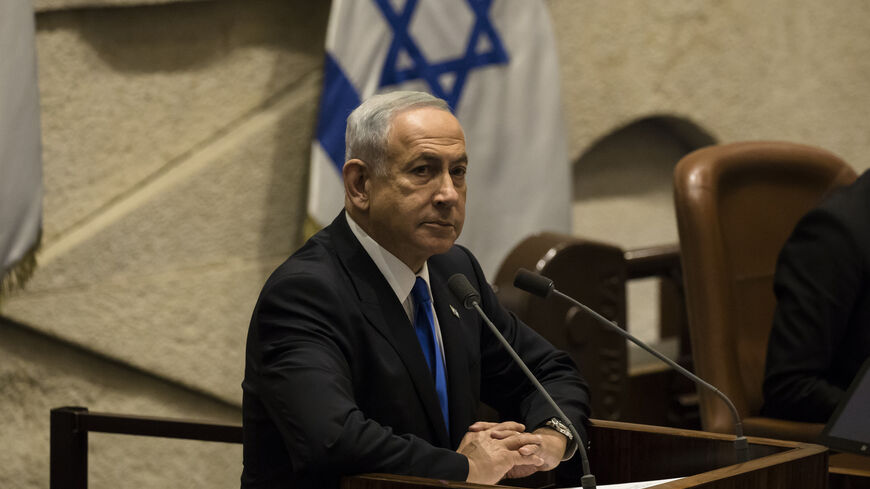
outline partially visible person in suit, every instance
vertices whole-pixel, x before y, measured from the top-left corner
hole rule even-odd
[[[446,286],[448,277],[462,272],[480,293],[482,307],[584,437],[589,408],[589,391],[569,358],[500,306],[471,251],[454,244],[464,225],[468,160],[462,128],[444,101],[420,92],[395,92],[371,97],[348,117],[344,168],[345,210],[278,268],[264,285],[249,327],[243,388],[244,461],[242,487],[336,488],[342,475],[379,471],[485,484],[553,468],[574,454],[578,440],[572,440],[562,420],[526,378],[474,311],[466,311]],[[476,414],[481,400],[497,410],[506,421],[495,423],[477,421]]]
[[[850,186],[838,189],[799,221],[779,256],[774,282],[777,305],[767,353],[762,415],[772,417],[800,421],[824,423],[829,419],[861,365],[870,355],[870,171],[866,171]]]

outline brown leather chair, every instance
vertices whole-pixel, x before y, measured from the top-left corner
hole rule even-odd
[[[778,254],[799,218],[815,206],[830,189],[855,181],[856,173],[837,156],[818,148],[782,142],[743,142],[702,148],[682,158],[675,168],[674,187],[691,342],[695,372],[731,398],[743,420],[745,431],[749,435],[805,441],[812,441],[821,431],[822,425],[776,420],[758,416],[763,402],[762,389],[766,351],[775,305],[772,283]],[[732,434],[734,427],[733,419],[725,404],[710,392],[699,392],[702,424],[705,430]]]

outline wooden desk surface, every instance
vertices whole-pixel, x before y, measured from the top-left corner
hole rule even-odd
[[[861,455],[849,453],[836,453],[829,456],[829,472],[836,473],[862,476],[865,477],[870,477],[870,456]]]

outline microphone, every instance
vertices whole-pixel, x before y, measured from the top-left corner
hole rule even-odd
[[[467,309],[475,309],[493,333],[512,357],[515,362],[565,423],[571,432],[577,444],[582,461],[583,475],[581,479],[581,488],[586,489],[594,489],[596,485],[595,477],[591,474],[587,455],[583,442],[576,429],[569,419],[559,407],[492,322],[486,315],[479,305],[480,296],[464,274],[458,273],[451,276],[448,280],[448,287],[454,295],[463,305]]]
[[[735,447],[737,454],[738,462],[744,462],[748,460],[748,442],[743,433],[742,423],[739,415],[731,400],[722,392],[696,375],[690,372],[632,335],[614,323],[580,302],[556,289],[552,279],[520,267],[515,275],[514,286],[544,299],[552,293],[583,309],[599,322],[621,335],[676,370],[696,384],[711,391],[720,397],[726,404],[730,410],[734,419]]]
[[[520,268],[515,275],[514,286],[518,288],[543,298],[546,298],[555,288],[553,281],[547,277],[531,272],[524,268]]]

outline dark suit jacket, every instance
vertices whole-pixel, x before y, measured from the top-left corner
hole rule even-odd
[[[447,366],[450,425],[449,435],[440,414],[434,383],[412,327],[398,298],[349,228],[343,213],[329,226],[316,235],[272,274],[263,289],[254,312],[248,335],[243,398],[244,452],[242,487],[336,487],[341,475],[368,472],[383,472],[459,480],[467,478],[467,458],[455,452],[469,425],[475,421],[479,401],[484,401],[510,419],[524,422],[530,431],[556,414],[528,381],[474,311],[465,310],[447,289],[447,280],[453,273],[463,273],[481,293],[483,308],[582,433],[588,414],[588,392],[572,361],[499,305],[475,258],[460,245],[429,260],[430,284],[443,339]]]
[[[870,170],[848,187],[839,189],[799,221],[779,256],[774,284],[777,305],[768,348],[764,386],[765,403],[762,412],[765,416],[811,422],[827,422],[864,360],[870,356]]]

